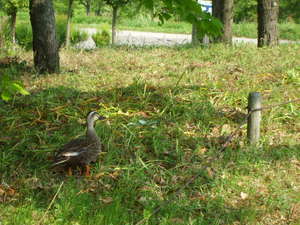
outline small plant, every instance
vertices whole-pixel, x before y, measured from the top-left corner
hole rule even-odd
[[[100,47],[109,45],[110,41],[110,35],[108,31],[104,30],[102,32],[98,32],[92,36],[92,37],[95,42],[97,47]]]
[[[88,39],[88,34],[85,32],[77,30],[76,30],[72,32],[71,35],[71,43],[74,44],[78,43],[82,41],[84,41]]]
[[[12,97],[14,95],[17,93],[19,93],[23,95],[29,95],[29,92],[22,86],[20,82],[16,81],[13,81],[9,75],[7,74],[1,74],[0,77],[0,87],[1,99],[5,101],[9,101]]]

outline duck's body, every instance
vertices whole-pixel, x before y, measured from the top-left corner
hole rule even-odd
[[[56,153],[54,157],[54,161],[53,166],[66,167],[70,168],[77,167],[81,167],[89,165],[92,162],[96,161],[101,151],[101,142],[94,128],[95,121],[99,119],[104,119],[96,112],[90,112],[87,117],[87,128],[86,135],[82,137],[72,140],[68,143],[61,147]]]

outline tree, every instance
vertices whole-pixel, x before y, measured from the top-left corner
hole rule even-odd
[[[11,36],[12,42],[15,43],[16,43],[16,24],[17,14],[18,10],[27,6],[28,5],[27,0],[0,0],[0,5],[4,10],[10,18]]]
[[[104,5],[104,0],[96,0],[94,1],[95,7],[95,14],[96,16],[100,16],[102,14],[102,10]]]
[[[194,29],[194,33],[197,33],[196,37],[200,40],[206,35],[214,38],[221,35],[222,25],[219,20],[213,17],[208,13],[202,11],[201,5],[196,2],[198,1],[192,0],[184,0],[186,1],[178,0],[162,0],[158,1],[150,0],[139,0],[141,4],[153,12],[153,16],[158,17],[162,23],[167,20],[173,16],[175,16],[179,19],[193,24]]]
[[[52,4],[52,0],[30,0],[29,9],[30,7],[30,18],[32,29],[33,41],[33,45],[34,63],[36,70],[40,73],[46,73],[44,72],[53,73],[59,71],[59,62],[58,43],[56,37],[55,21],[53,5]]]
[[[71,32],[71,24],[72,12],[73,4],[74,0],[68,0],[68,5],[67,20],[66,36],[66,48],[69,48],[70,44]]]
[[[234,0],[234,21],[235,23],[244,22],[256,22],[257,20],[257,12],[256,14],[257,8],[257,0],[246,0],[248,1],[242,0]]]
[[[269,46],[278,45],[278,30],[277,26],[279,7],[279,0],[258,0],[257,8],[258,20],[258,47]]]
[[[284,20],[288,19],[293,21],[293,19],[296,23],[300,23],[300,7],[299,0],[285,0],[283,1],[279,1],[279,8],[280,6],[279,12],[279,16],[280,20]]]
[[[89,16],[90,14],[92,2],[92,0],[80,0],[80,4],[81,4],[85,7],[86,11],[86,15]]]
[[[112,8],[112,45],[116,44],[115,43],[116,37],[116,30],[117,20],[118,12],[119,8],[125,5],[130,1],[128,0],[105,0],[106,4],[110,5]]]
[[[221,41],[225,43],[230,44],[232,43],[232,33],[233,13],[233,0],[213,0],[212,2],[213,8],[212,12],[213,16],[217,18],[222,22],[223,26],[223,31],[221,37],[216,39],[216,41]]]

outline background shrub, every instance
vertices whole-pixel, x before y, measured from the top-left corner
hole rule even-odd
[[[6,45],[6,43],[9,38],[10,31],[9,26],[9,22],[8,17],[4,16],[0,16],[0,49],[2,50]]]
[[[16,27],[16,39],[18,44],[27,50],[33,49],[32,48],[32,29],[30,23],[18,23]]]
[[[92,37],[95,42],[97,47],[100,47],[109,45],[110,41],[110,35],[108,31],[104,30],[101,32],[97,32],[96,34],[92,35]]]
[[[56,18],[56,30],[57,38],[59,46],[60,47],[65,44],[66,38],[66,32],[67,20],[66,16],[58,15]]]
[[[83,31],[75,30],[76,31],[72,31],[71,34],[71,43],[74,44],[78,43],[82,41],[84,41],[88,39],[88,33],[87,33]]]
[[[32,31],[31,24],[29,23],[18,23],[16,27],[16,39],[18,44],[27,50],[31,50],[32,48]],[[58,43],[59,47],[60,47],[65,43],[66,35],[66,18],[61,16],[58,16],[56,23],[56,31]]]

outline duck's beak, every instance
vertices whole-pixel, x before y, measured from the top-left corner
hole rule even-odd
[[[102,120],[106,119],[106,117],[99,115],[98,116],[98,120]]]

